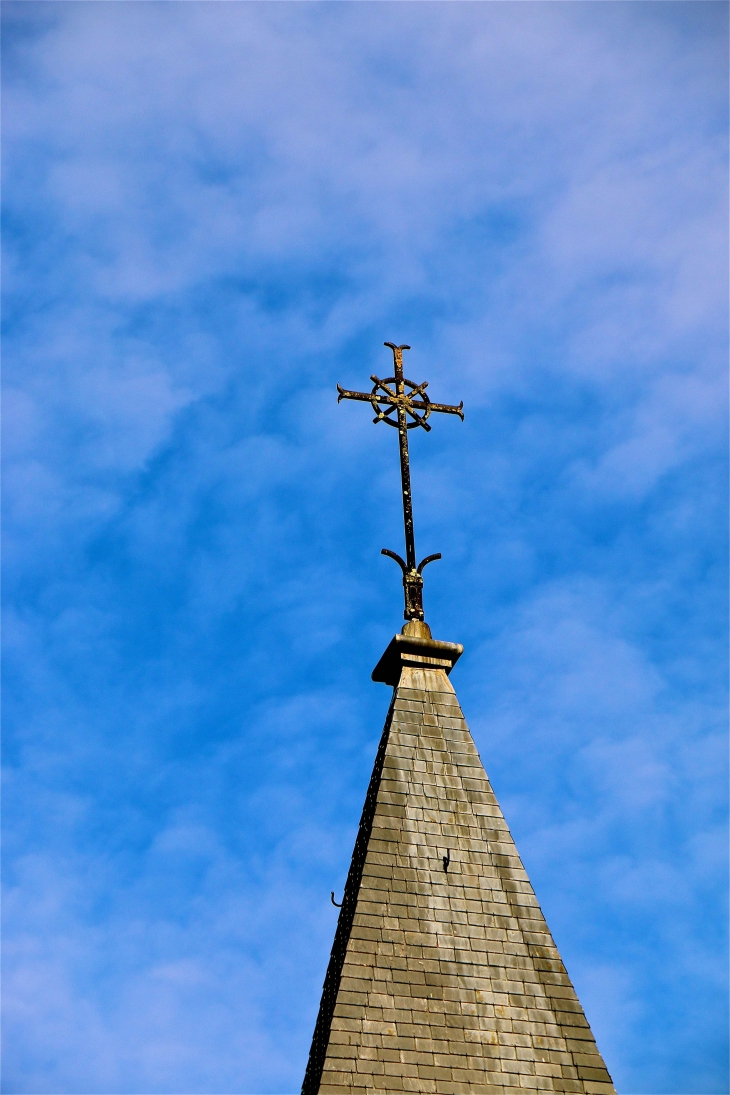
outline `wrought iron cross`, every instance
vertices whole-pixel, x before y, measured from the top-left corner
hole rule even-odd
[[[425,391],[428,381],[417,385],[403,376],[402,352],[411,347],[385,342],[393,351],[395,375],[382,380],[373,374],[370,378],[375,384],[370,393],[347,391],[338,384],[338,404],[343,398],[369,402],[376,413],[375,424],[382,421],[398,429],[399,439],[406,554],[405,562],[397,553],[384,548],[381,553],[394,559],[402,568],[405,599],[404,619],[424,620],[422,601],[423,569],[429,562],[442,558],[440,553],[427,556],[416,566],[407,430],[420,426],[428,432],[431,428],[427,421],[432,411],[458,415],[463,420],[463,401],[457,406],[445,405],[431,402]]]

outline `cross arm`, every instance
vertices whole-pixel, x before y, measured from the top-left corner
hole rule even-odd
[[[458,415],[462,421],[464,420],[463,405],[463,400],[458,406],[448,405],[443,405],[438,403],[430,402],[427,404],[413,399],[412,405],[419,409],[431,408],[429,410]]]
[[[371,393],[355,392],[344,389],[337,383],[339,403],[343,398],[369,402],[372,403],[374,399],[381,404],[389,404],[396,407],[401,403],[405,403],[406,408],[412,407],[420,411],[433,411],[458,415],[462,421],[464,420],[463,401],[457,406],[440,404],[431,401],[427,402],[416,399],[408,398],[405,401],[384,393],[379,393],[375,396]]]
[[[338,382],[337,387],[338,393],[338,403],[344,398],[363,401],[372,402],[372,395],[369,393],[356,392],[343,389]],[[386,401],[387,397],[380,401]]]

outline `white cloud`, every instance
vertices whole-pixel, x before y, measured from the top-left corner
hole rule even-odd
[[[446,557],[427,585],[429,613],[472,637],[456,685],[592,1020],[623,1071],[623,1087],[693,1081],[662,1049],[642,1060],[635,1047],[671,1028],[692,1069],[696,1039],[678,984],[714,1001],[716,942],[697,931],[697,906],[715,909],[722,740],[715,728],[720,693],[712,674],[718,643],[709,601],[717,591],[713,461],[723,449],[726,323],[725,44],[710,20],[716,5],[216,5],[194,4],[7,5],[4,106],[6,230],[6,614],[8,815],[15,831],[6,866],[6,1077],[18,1092],[294,1090],[300,1078],[333,928],[328,892],[342,881],[386,696],[369,691],[369,659],[398,618],[399,577],[375,556],[400,531],[393,437],[373,430],[365,407],[334,405],[334,380],[360,385],[388,368],[384,337],[413,341],[409,368],[438,398],[466,400],[467,422],[446,422],[413,444],[418,535]],[[670,958],[658,990],[658,955]]]

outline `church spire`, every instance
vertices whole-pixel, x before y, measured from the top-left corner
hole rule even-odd
[[[463,651],[461,645],[434,640],[423,616],[419,587],[409,586],[409,572],[415,569],[415,548],[409,555],[404,476],[406,626],[391,641],[371,676],[394,689],[370,780],[345,889],[301,1095],[389,1095],[394,1092],[489,1095],[523,1095],[527,1092],[581,1093],[585,1095],[616,1095],[611,1079],[541,911],[465,721],[448,675]],[[373,377],[376,387],[370,395],[340,391],[340,398],[376,399],[406,417],[405,379],[391,396],[386,382]],[[423,411],[423,386],[411,385],[412,410]],[[461,409],[430,404],[430,408],[461,414]],[[388,403],[378,394],[384,384]]]

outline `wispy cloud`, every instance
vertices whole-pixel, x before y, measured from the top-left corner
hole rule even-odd
[[[454,680],[487,767],[620,1091],[705,1094],[727,1090],[723,968],[725,701],[727,11],[725,4],[127,4],[111,2],[4,5],[5,327],[5,1092],[279,1092],[299,1089],[334,925],[329,890],[341,888],[387,698],[368,675],[399,619],[399,573],[377,554],[401,541],[394,439],[359,407],[334,403],[335,381],[359,387],[388,368],[384,338],[412,343],[407,370],[439,399],[465,400],[467,415],[412,440],[418,542],[445,555],[427,578],[426,611],[437,635],[467,644]]]

